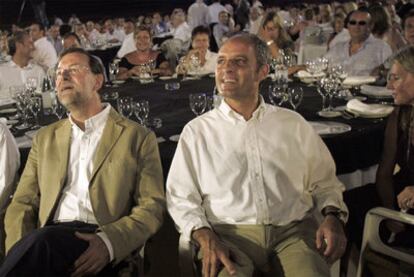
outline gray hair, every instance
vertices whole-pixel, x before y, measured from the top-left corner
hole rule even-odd
[[[414,74],[414,46],[406,46],[397,52],[391,59],[392,63],[398,62],[405,70],[409,72]]]
[[[259,69],[263,66],[268,64],[271,58],[271,56],[267,46],[265,42],[263,41],[257,36],[253,34],[245,33],[241,33],[233,36],[225,42],[233,40],[238,40],[243,42],[249,45],[253,48],[255,54],[257,65],[257,69]]]

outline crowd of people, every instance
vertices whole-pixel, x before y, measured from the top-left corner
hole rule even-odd
[[[24,170],[18,183],[19,150],[7,128],[0,121],[0,216],[5,216],[4,227],[7,237],[0,236],[7,252],[0,276],[72,274],[76,276],[91,274],[112,274],[125,266],[127,258],[142,246],[160,227],[166,206],[182,235],[199,245],[198,257],[204,276],[252,275],[256,270],[283,273],[287,276],[329,276],[329,265],[345,253],[348,239],[359,246],[362,238],[363,219],[370,208],[377,206],[411,211],[414,207],[414,136],[414,91],[414,5],[400,1],[366,1],[323,4],[303,4],[284,7],[266,6],[258,0],[235,0],[224,5],[218,0],[210,1],[196,0],[187,10],[176,8],[169,15],[156,12],[134,18],[106,18],[101,21],[81,20],[72,14],[67,23],[57,17],[49,28],[37,22],[24,26],[13,25],[10,30],[2,30],[0,38],[0,99],[10,98],[15,87],[24,86],[28,78],[37,78],[39,89],[43,78],[53,76],[58,100],[69,112],[68,118],[41,129],[36,136]],[[322,46],[325,52],[309,59],[324,57],[332,64],[341,64],[348,76],[373,76],[387,80],[397,106],[389,118],[386,130],[384,148],[377,175],[377,182],[354,191],[345,192],[335,173],[335,164],[326,146],[308,123],[298,113],[266,104],[259,92],[259,83],[269,75],[271,61],[291,57],[286,65],[289,76],[307,68],[305,62],[298,64],[298,55],[310,45]],[[215,73],[216,88],[223,99],[218,107],[188,123],[182,132],[164,189],[160,159],[154,133],[121,116],[109,105],[100,101],[99,92],[107,78],[104,62],[87,51],[103,47],[120,47],[115,58],[120,70],[114,78],[122,80],[141,75],[145,69],[162,76]],[[413,230],[390,220],[386,226],[400,244],[411,247]],[[315,209],[323,218],[320,223],[312,216]],[[367,202],[366,195],[378,195]],[[401,169],[394,175],[396,165]]]

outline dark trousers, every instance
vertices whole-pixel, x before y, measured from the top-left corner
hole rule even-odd
[[[33,231],[19,241],[10,249],[0,270],[0,277],[7,276],[69,276],[73,270],[73,265],[76,260],[88,247],[89,243],[76,237],[74,232],[89,233],[94,233],[98,226],[75,221],[73,222],[50,225],[38,229]],[[122,267],[122,263],[114,267],[110,264],[105,267],[99,274],[99,276],[116,276],[118,270]]]

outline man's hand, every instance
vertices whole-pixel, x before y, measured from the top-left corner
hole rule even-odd
[[[83,233],[76,232],[75,234],[78,238],[89,242],[89,246],[79,257],[74,264],[74,270],[71,276],[74,277],[88,275],[92,275],[96,274],[102,270],[109,262],[110,257],[109,252],[104,242],[97,234],[93,234]]]
[[[400,193],[397,195],[398,204],[401,210],[406,210],[414,208],[414,186],[408,186],[404,188],[404,190]]]
[[[224,265],[227,271],[230,275],[234,275],[236,272],[235,268],[229,257],[229,249],[222,244],[219,239],[213,231],[207,228],[204,228],[194,231],[192,237],[199,243],[201,250],[203,254],[202,267],[202,275],[205,277],[216,277],[218,270],[221,265]]]
[[[335,216],[331,215],[327,215],[324,220],[319,227],[316,233],[316,246],[319,250],[324,251],[323,254],[328,260],[329,263],[332,263],[342,256],[345,251],[347,242],[346,236],[345,236],[342,224]],[[326,244],[326,249],[322,249],[324,244]]]

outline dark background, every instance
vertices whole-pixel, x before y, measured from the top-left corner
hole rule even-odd
[[[73,12],[83,21],[89,19],[94,20],[106,17],[136,17],[139,15],[144,15],[157,10],[163,13],[170,13],[174,8],[179,7],[187,9],[195,0],[46,0],[46,10],[49,21],[55,15],[59,16],[66,22]],[[24,0],[0,0],[0,28],[9,28],[11,24],[17,22],[20,9]],[[26,4],[23,11],[21,25],[25,26],[34,19],[34,13],[30,2],[39,2],[39,0],[26,0]],[[328,2],[330,1],[312,0],[305,1],[289,0],[260,0],[265,6],[274,5],[285,5],[293,3],[308,2]],[[232,0],[222,0],[223,3],[227,3]]]

